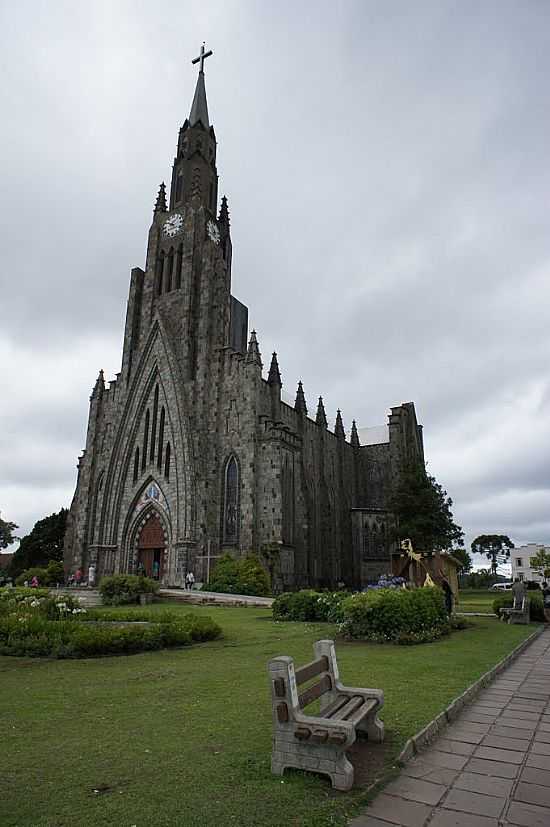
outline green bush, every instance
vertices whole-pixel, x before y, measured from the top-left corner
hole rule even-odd
[[[133,603],[138,603],[140,594],[158,593],[159,588],[159,583],[149,578],[139,575],[132,575],[120,574],[102,578],[99,587],[103,603],[107,605],[117,605]]]
[[[450,632],[451,628],[445,606],[444,594],[441,589],[436,587],[413,589],[374,589],[347,598],[343,604],[344,619],[340,629],[350,638],[367,639],[379,642],[391,642],[401,644],[412,644],[430,642]]]
[[[128,654],[142,651],[172,647],[187,646],[197,642],[215,639],[221,636],[221,628],[208,617],[198,617],[190,613],[171,622],[160,622],[147,625],[116,625],[99,621],[91,623],[78,620],[49,620],[39,615],[20,615],[16,612],[6,616],[0,616],[0,655],[65,658],[95,657],[105,655]]]
[[[530,620],[533,622],[545,622],[543,600],[541,591],[532,591],[527,595],[530,611]],[[499,618],[501,608],[512,608],[514,601],[513,596],[504,594],[506,595],[499,595],[493,602],[493,613]]]
[[[203,590],[221,593],[263,596],[268,596],[270,592],[270,583],[269,576],[256,555],[250,554],[245,557],[236,559],[229,554],[224,554],[217,562],[214,568],[209,583],[203,585]]]
[[[326,622],[341,622],[343,618],[342,608],[343,602],[349,596],[349,592],[319,592],[312,590],[300,590],[302,591],[284,593],[275,597],[272,608],[274,620],[293,621]]]
[[[25,570],[16,578],[16,585],[23,586],[25,581],[31,582],[32,578],[36,575],[40,586],[50,586],[59,583],[64,583],[64,572],[63,563],[59,561],[50,560],[47,567],[32,567]]]

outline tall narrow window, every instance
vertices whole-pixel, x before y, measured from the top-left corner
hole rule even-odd
[[[173,270],[174,256],[173,248],[171,248],[165,260],[165,264],[164,269],[165,273],[164,278],[164,293],[170,292],[171,288],[172,274]]]
[[[239,470],[235,457],[231,456],[227,462],[224,477],[224,501],[223,524],[223,540],[224,544],[231,545],[237,544],[238,539],[239,517]]]
[[[138,478],[139,472],[139,462],[140,454],[139,447],[136,447],[135,452],[134,463],[133,482],[136,483]]]
[[[155,389],[153,409],[152,428],[151,438],[150,453],[150,460],[154,462],[156,442],[157,423],[158,407],[159,393],[159,389],[158,384]]]
[[[165,452],[165,456],[164,475],[167,480],[169,480],[170,472],[170,465],[171,451],[170,442],[167,442]]]
[[[162,250],[157,259],[156,266],[156,292],[157,296],[160,296],[162,292],[163,277],[164,259],[164,253]]]
[[[159,427],[158,443],[157,462],[157,466],[159,471],[161,470],[162,466],[163,440],[164,440],[165,412],[164,405],[161,409]]]
[[[181,243],[177,249],[176,264],[175,285],[177,290],[181,288],[182,265],[183,253],[183,247]]]
[[[150,415],[149,409],[147,409],[146,413],[144,430],[143,439],[143,444],[142,463],[141,467],[142,473],[146,467],[147,459],[148,443],[149,437]]]
[[[286,452],[283,458],[281,479],[282,509],[282,538],[284,543],[288,544],[292,544],[294,539],[294,508],[295,504],[294,499],[294,472],[293,457]]]
[[[175,200],[176,204],[182,200],[183,190],[183,175],[182,171],[179,171],[176,179]]]

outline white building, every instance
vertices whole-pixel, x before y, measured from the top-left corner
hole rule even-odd
[[[512,579],[518,578],[524,581],[535,581],[540,583],[544,580],[539,573],[533,571],[530,566],[531,560],[541,548],[550,553],[550,546],[546,546],[541,543],[530,543],[511,550],[510,560],[512,568]]]

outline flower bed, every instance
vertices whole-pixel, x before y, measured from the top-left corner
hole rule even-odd
[[[135,603],[140,602],[140,595],[151,595],[151,597],[159,591],[159,583],[151,579],[141,575],[130,575],[120,574],[101,578],[99,589],[103,603],[109,605],[117,605]]]
[[[208,617],[201,617],[191,613],[183,616],[173,613],[148,614],[144,624],[141,612],[133,613],[118,612],[123,617],[113,617],[117,612],[111,612],[111,616],[79,607],[76,600],[66,597],[55,598],[39,593],[28,595],[14,589],[0,589],[0,655],[35,657],[74,658],[133,653],[148,650],[183,646],[220,637],[222,633],[220,627]]]

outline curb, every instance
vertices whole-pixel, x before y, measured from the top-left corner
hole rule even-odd
[[[409,739],[396,760],[398,765],[405,765],[428,744],[445,728],[457,718],[464,706],[469,703],[499,674],[541,635],[545,628],[542,624],[535,631],[504,658],[472,684],[460,695],[449,704],[446,709],[429,722],[426,726]]]

